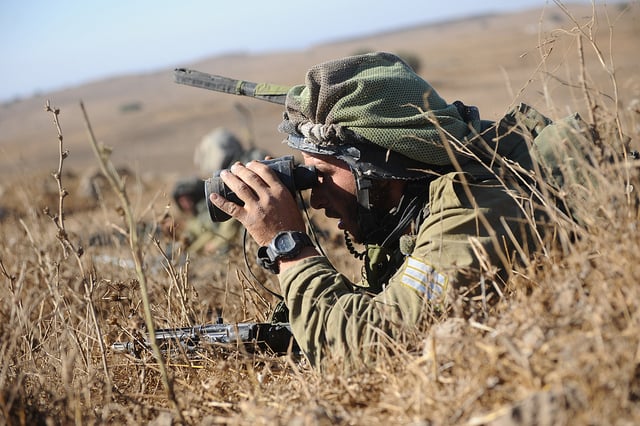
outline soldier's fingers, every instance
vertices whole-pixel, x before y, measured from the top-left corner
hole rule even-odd
[[[272,168],[265,164],[257,161],[252,161],[246,165],[247,169],[252,171],[260,178],[262,182],[266,187],[273,188],[278,188],[282,186],[282,183],[280,179]]]
[[[227,170],[221,171],[220,176],[229,189],[235,193],[238,197],[245,202],[258,199],[257,189],[266,186],[264,182],[252,172],[248,171],[244,166],[238,163],[231,166],[231,171]]]
[[[266,199],[272,195],[274,188],[278,193],[278,191],[282,185],[275,172],[268,166],[262,163],[256,161],[252,161],[245,166],[239,164],[232,166],[231,170],[234,174],[242,179],[245,183],[251,187],[258,197]]]
[[[211,193],[209,198],[210,202],[220,210],[225,213],[235,218],[242,222],[242,217],[241,217],[244,213],[243,207],[233,202],[228,200],[221,195],[216,193]]]

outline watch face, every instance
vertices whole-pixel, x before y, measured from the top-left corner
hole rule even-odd
[[[274,247],[279,255],[280,254],[287,253],[295,247],[295,242],[289,233],[283,233],[278,235],[274,242]]]

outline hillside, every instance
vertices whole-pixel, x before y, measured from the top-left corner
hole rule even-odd
[[[210,58],[197,63],[176,65],[210,73],[257,81],[267,81],[290,85],[302,83],[306,69],[319,62],[365,50],[384,50],[417,57],[421,66],[419,72],[450,102],[458,99],[479,107],[484,118],[496,119],[515,103],[523,101],[537,106],[550,116],[562,116],[573,110],[583,111],[583,98],[576,85],[578,56],[574,36],[561,32],[559,27],[569,32],[576,26],[556,5],[543,9],[505,15],[483,16],[463,20],[423,26],[321,45],[302,51],[279,52],[257,55],[236,54]],[[248,139],[246,120],[233,105],[239,103],[251,112],[256,144],[277,154],[286,152],[276,128],[282,111],[278,106],[178,85],[172,82],[172,68],[149,74],[121,76],[2,105],[0,109],[0,179],[21,178],[54,168],[57,160],[56,132],[43,107],[47,99],[62,111],[61,119],[66,145],[71,152],[67,166],[78,172],[94,164],[78,102],[84,101],[97,137],[114,149],[114,162],[141,173],[188,174],[191,170],[193,148],[205,133],[218,126],[224,126]],[[640,5],[634,1],[630,6],[616,5],[598,9],[598,23],[594,27],[601,48],[608,49],[609,27],[613,27],[612,43],[614,51],[603,51],[604,57],[613,56],[622,105],[640,97],[640,88],[634,78],[640,70],[637,48],[640,43]],[[611,80],[588,48],[589,83],[608,95],[612,95]],[[586,23],[591,15],[591,6],[569,6],[572,15]],[[556,100],[552,108],[543,101],[547,94]]]

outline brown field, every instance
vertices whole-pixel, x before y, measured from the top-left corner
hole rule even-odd
[[[320,373],[294,357],[251,356],[238,351],[228,356],[204,347],[198,359],[177,357],[165,364],[173,397],[163,381],[163,367],[149,354],[140,359],[113,353],[108,345],[144,328],[144,296],[149,295],[150,312],[158,328],[213,322],[220,307],[227,322],[266,321],[276,301],[255,280],[274,290],[278,284],[253,264],[254,245],[246,247],[255,279],[248,273],[241,245],[226,256],[191,256],[186,263],[177,239],[158,230],[161,217],[182,220],[169,195],[176,177],[193,174],[192,153],[203,134],[222,125],[276,155],[289,153],[276,130],[282,107],[173,84],[171,69],[151,74],[124,76],[0,105],[0,281],[4,288],[0,302],[0,424],[258,424],[414,424],[419,425],[640,424],[640,301],[638,164],[619,161],[589,170],[601,186],[583,199],[583,223],[573,240],[561,236],[562,245],[516,271],[508,292],[490,311],[464,316],[455,311],[407,345],[389,345],[389,358],[370,368],[346,376],[337,368]],[[577,111],[600,131],[600,143],[619,149],[619,133],[629,138],[631,148],[640,148],[640,4],[636,1],[606,7],[570,6],[567,13],[555,4],[546,9],[499,16],[486,16],[322,45],[304,51],[216,57],[183,67],[249,80],[289,84],[301,83],[306,69],[315,63],[364,50],[387,50],[419,59],[420,73],[450,102],[458,99],[479,107],[484,119],[497,119],[516,103],[527,102],[554,119]],[[95,197],[87,195],[86,178],[98,168],[78,101],[83,100],[96,138],[112,149],[111,162],[127,174],[125,202],[104,182]],[[312,219],[324,230],[322,245],[337,269],[357,281],[360,272],[330,222],[315,214]],[[61,112],[57,116],[43,109],[47,100]],[[559,223],[564,233],[574,225]],[[70,154],[61,160],[60,147]],[[143,261],[138,271],[133,259]]]

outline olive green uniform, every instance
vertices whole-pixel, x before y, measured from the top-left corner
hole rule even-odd
[[[206,201],[203,200],[196,205],[196,216],[188,220],[185,225],[184,237],[187,242],[187,251],[190,253],[196,253],[204,249],[208,252],[220,255],[227,253],[233,244],[236,237],[242,226],[238,221],[232,219],[224,222],[212,222],[208,210]]]
[[[298,342],[314,365],[319,365],[328,353],[343,358],[347,365],[353,366],[374,356],[376,347],[387,333],[393,338],[404,329],[417,326],[431,308],[439,308],[444,303],[448,288],[472,285],[478,282],[480,274],[489,275],[491,271],[482,270],[480,259],[486,259],[488,265],[500,265],[500,258],[508,264],[499,267],[499,275],[503,277],[509,273],[509,259],[514,253],[513,241],[523,241],[530,237],[521,234],[522,211],[512,194],[504,190],[495,179],[476,183],[468,173],[464,175],[470,184],[462,184],[461,173],[451,173],[433,181],[428,188],[429,194],[428,214],[415,235],[415,245],[412,252],[403,255],[399,266],[392,261],[398,253],[389,253],[390,262],[378,269],[390,268],[395,271],[387,283],[369,282],[371,288],[385,288],[376,294],[355,285],[335,270],[326,257],[319,256],[306,259],[286,270],[281,276],[281,288],[290,313],[291,326]],[[465,190],[465,185],[471,195],[471,200]],[[513,239],[504,237],[512,234]],[[509,233],[503,226],[509,226]]]

